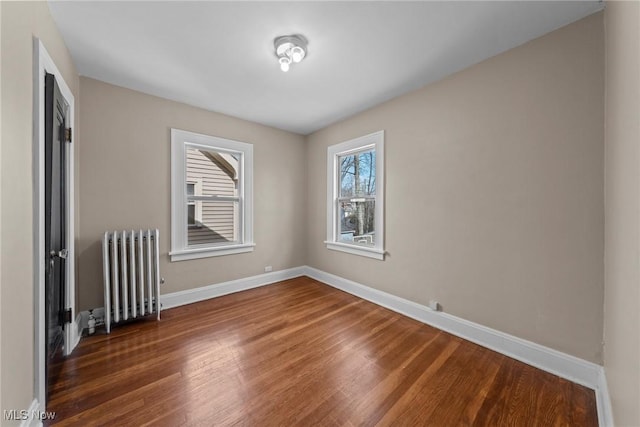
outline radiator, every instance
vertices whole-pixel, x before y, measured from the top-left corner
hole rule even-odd
[[[110,333],[112,325],[120,322],[155,314],[159,321],[161,309],[160,300],[159,243],[159,230],[122,231],[105,232],[103,240],[103,255],[105,322],[106,332]]]

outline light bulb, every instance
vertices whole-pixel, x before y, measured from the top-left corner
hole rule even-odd
[[[285,56],[283,56],[279,58],[280,67],[283,72],[287,72],[289,70],[291,61],[292,60]]]
[[[294,46],[291,50],[291,57],[293,61],[293,62],[298,63],[304,58],[304,51],[301,47],[297,46]]]

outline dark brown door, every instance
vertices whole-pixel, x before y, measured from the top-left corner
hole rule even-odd
[[[53,75],[46,73],[45,80],[45,252],[44,256],[46,261],[45,290],[46,347],[47,351],[46,365],[47,391],[58,375],[64,342],[66,270],[67,255],[66,234],[66,199],[67,195],[66,186],[66,118],[68,106],[60,91]]]

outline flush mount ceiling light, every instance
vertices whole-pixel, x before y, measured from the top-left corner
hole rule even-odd
[[[284,72],[288,71],[292,63],[298,63],[302,61],[306,55],[307,51],[307,41],[303,36],[297,35],[289,35],[287,36],[282,36],[278,37],[274,40],[275,52],[279,62],[281,70]]]

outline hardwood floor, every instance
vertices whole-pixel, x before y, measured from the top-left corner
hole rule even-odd
[[[165,426],[264,425],[435,425],[541,426],[558,425],[597,426],[595,398],[593,391],[471,343],[310,279],[303,277],[162,312],[162,321],[147,320],[112,329],[112,335],[103,334],[84,338],[71,356],[63,361],[60,379],[52,387],[48,410],[57,412],[56,425]]]

